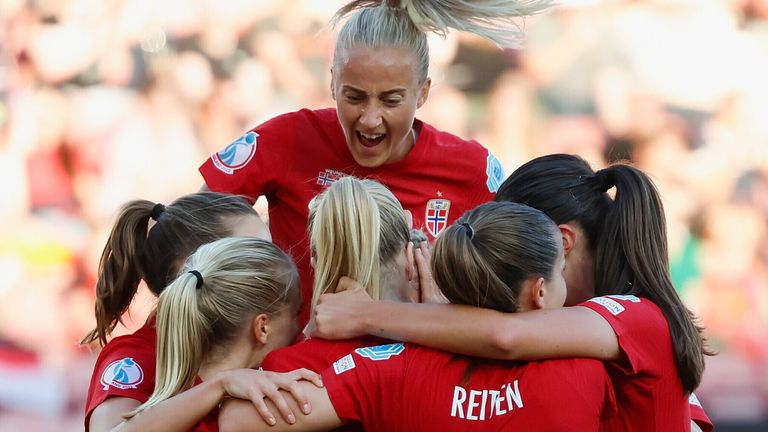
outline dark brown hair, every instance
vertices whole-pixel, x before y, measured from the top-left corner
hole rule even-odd
[[[467,212],[437,238],[434,246],[432,268],[435,281],[451,303],[464,304],[507,312],[517,312],[521,284],[528,277],[535,276],[550,279],[560,250],[559,239],[560,233],[554,223],[540,211],[524,205],[507,202],[503,203],[486,203]]]
[[[674,288],[669,271],[668,247],[664,211],[660,197],[651,179],[641,171],[623,162],[595,172],[579,156],[558,154],[541,157],[530,161],[511,174],[498,190],[496,200],[519,202],[539,209],[547,214],[557,223],[576,222],[584,230],[595,259],[595,295],[629,294],[647,298],[659,307],[667,320],[673,342],[675,363],[684,390],[691,392],[699,385],[704,369],[704,355],[710,355],[695,316],[683,303]],[[606,191],[616,187],[615,199],[611,199]]]
[[[231,235],[232,218],[257,214],[246,200],[238,196],[209,192],[201,192],[181,197],[165,208],[148,200],[133,200],[123,206],[113,226],[99,262],[95,305],[96,327],[83,338],[81,343],[87,344],[98,340],[101,345],[106,344],[107,338],[128,308],[137,291],[140,281],[144,280],[153,295],[159,295],[168,283],[173,280],[185,259],[201,245]],[[149,222],[152,217],[157,220],[150,228]]]

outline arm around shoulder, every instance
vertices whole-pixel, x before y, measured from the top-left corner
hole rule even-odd
[[[577,307],[550,309],[519,313],[506,313],[463,305],[442,305],[379,302],[369,309],[361,328],[368,334],[423,345],[428,347],[471,356],[507,360],[534,360],[554,358],[583,357],[605,360],[616,360],[619,355],[618,340],[610,324],[597,313],[587,308]]]
[[[318,431],[331,430],[339,427],[344,424],[338,417],[325,388],[320,388],[307,381],[298,382],[312,407],[311,413],[306,415],[299,413],[293,425],[288,423],[283,419],[277,416],[275,425],[268,425],[259,414],[253,404],[247,401],[232,399],[227,400],[222,404],[219,414],[219,428],[220,432],[271,431]],[[301,413],[301,411],[293,398],[286,397],[292,412]],[[276,411],[276,407],[269,400],[265,400],[270,410]],[[287,392],[280,390],[287,396]]]

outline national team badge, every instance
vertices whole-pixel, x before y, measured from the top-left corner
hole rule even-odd
[[[447,225],[450,206],[450,200],[444,199],[432,199],[427,202],[426,207],[425,222],[428,232],[435,238]]]
[[[387,360],[394,356],[401,354],[406,349],[402,343],[395,344],[390,344],[371,347],[359,348],[354,351],[362,357],[376,361]]]
[[[346,175],[341,172],[329,169],[325,169],[324,171],[319,172],[316,183],[321,186],[326,187]]]
[[[144,379],[144,374],[142,369],[138,363],[133,360],[133,358],[127,357],[112,363],[105,368],[100,381],[103,386],[103,390],[107,390],[110,385],[120,389],[136,388]]]
[[[250,162],[256,151],[257,145],[257,137],[259,136],[256,132],[250,131],[233,142],[225,148],[212,156],[212,162],[219,170],[227,174],[232,174],[237,170],[245,166]]]

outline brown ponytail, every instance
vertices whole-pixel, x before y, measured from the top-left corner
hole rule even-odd
[[[150,291],[155,295],[159,295],[168,283],[173,280],[184,260],[201,245],[231,235],[232,218],[258,214],[242,197],[210,192],[202,192],[181,197],[166,207],[146,200],[131,201],[123,206],[116,220],[100,258],[97,275],[95,315],[96,327],[83,338],[81,343],[88,344],[98,340],[101,345],[106,344],[108,337],[129,307],[141,280],[145,281]],[[150,229],[149,219],[156,219]]]
[[[600,271],[596,273],[596,295],[619,294],[631,294],[647,298],[659,306],[667,321],[673,342],[676,366],[683,388],[690,393],[700,384],[704,369],[704,354],[711,354],[706,350],[701,327],[696,324],[696,317],[683,303],[674,288],[669,271],[668,247],[663,205],[652,180],[640,170],[625,164],[618,164],[599,171],[593,177],[583,179],[607,190],[616,186],[615,198],[606,211],[603,228],[596,248],[595,265]]]

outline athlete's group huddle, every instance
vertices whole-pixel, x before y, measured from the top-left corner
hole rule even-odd
[[[85,430],[259,430],[271,428],[298,430],[616,430],[648,431],[713,430],[693,392],[702,378],[706,351],[699,326],[676,294],[670,279],[664,213],[658,193],[645,173],[621,163],[596,171],[573,155],[548,155],[531,160],[505,178],[499,162],[481,145],[441,131],[415,118],[415,110],[427,101],[430,85],[425,31],[453,29],[473,32],[499,43],[509,41],[505,20],[546,10],[549,1],[351,1],[337,16],[351,15],[339,32],[331,70],[334,109],[304,110],[275,117],[246,133],[201,165],[205,189],[166,206],[141,199],[126,204],[116,221],[98,267],[96,329],[83,340],[104,344],[93,372],[86,409]],[[142,281],[159,298],[156,312],[133,334],[107,340]],[[250,206],[262,194],[269,202],[269,229]],[[428,241],[413,242],[414,230]]]

